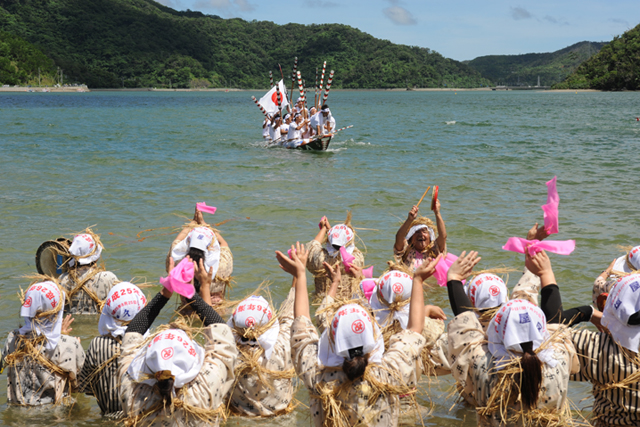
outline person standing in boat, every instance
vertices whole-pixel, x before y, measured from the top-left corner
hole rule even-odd
[[[262,133],[263,139],[265,139],[269,140],[270,138],[270,131],[272,115],[268,113],[265,117],[262,128],[263,129]]]
[[[327,104],[325,104],[321,107],[320,114],[318,117],[317,124],[317,135],[324,135],[331,134],[336,128],[336,122],[332,115],[330,110]]]
[[[288,138],[287,142],[284,147],[291,148],[295,148],[299,146],[304,145],[310,141],[307,139],[303,139],[302,135],[304,131],[308,128],[308,120],[304,120],[302,114],[295,114],[295,121],[290,124],[287,136]]]
[[[103,266],[96,265],[104,249],[99,237],[90,229],[86,229],[84,233],[76,235],[69,249],[70,259],[66,268],[66,272],[61,275],[59,279],[61,285],[65,291],[67,303],[64,311],[73,314],[99,314],[102,305],[106,299],[109,292],[118,280],[115,274],[105,270]]]
[[[280,140],[281,136],[280,127],[282,123],[281,117],[279,113],[277,113],[272,117],[271,122],[269,129],[269,134],[271,141],[275,142]]]
[[[433,210],[436,218],[436,228],[429,218],[418,216],[419,210],[418,206],[413,206],[408,215],[406,220],[399,229],[397,233],[394,248],[394,255],[397,261],[409,267],[414,269],[421,264],[428,258],[434,258],[441,254],[446,254],[446,241],[447,235],[444,221],[440,213],[440,201],[436,200],[435,206]]]

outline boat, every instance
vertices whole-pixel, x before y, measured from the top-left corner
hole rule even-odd
[[[264,116],[268,117],[277,113],[282,117],[296,109],[293,105],[282,75],[282,79],[274,84],[273,72],[269,72],[271,89],[258,100],[255,96],[251,97]],[[291,94],[293,94],[296,81],[298,85],[299,95],[298,101],[304,102],[304,110],[307,111],[314,107],[318,110],[326,103],[334,76],[334,70],[331,70],[325,85],[326,60],[323,64],[321,77],[318,84],[318,67],[316,71],[315,90],[313,103],[307,100],[307,93],[311,91],[304,87],[301,73],[297,69],[298,58],[296,56],[291,77]],[[326,151],[334,135],[340,131],[353,126],[349,126],[335,131],[335,121],[329,113],[329,117],[334,127],[329,129],[331,133],[320,135],[312,136],[312,140],[306,143],[296,139],[300,143],[294,147],[288,144],[269,141],[267,147],[278,147],[308,151]],[[304,111],[303,119],[311,119]]]

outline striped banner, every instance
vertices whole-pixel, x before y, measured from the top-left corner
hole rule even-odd
[[[324,95],[322,104],[325,104],[327,100],[328,96],[331,86],[334,74],[334,70],[331,70],[329,77]]]
[[[269,114],[265,111],[265,110],[259,103],[255,96],[251,96],[252,99],[258,107],[262,113],[266,116]]]
[[[273,75],[272,71],[269,71],[270,85],[271,89],[274,86]]]

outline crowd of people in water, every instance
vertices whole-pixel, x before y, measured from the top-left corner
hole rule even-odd
[[[263,122],[263,138],[271,144],[278,144],[286,148],[296,148],[307,144],[317,138],[332,135],[336,129],[336,122],[332,115],[328,105],[324,104],[319,109],[314,106],[309,109],[305,106],[305,102],[303,98],[299,98],[289,113],[282,112],[283,117],[279,111],[274,114],[267,114]]]
[[[333,226],[323,216],[316,237],[307,244],[294,243],[286,254],[276,250],[277,263],[293,278],[289,293],[277,309],[263,286],[241,301],[229,301],[227,294],[233,268],[232,251],[217,229],[206,223],[199,209],[169,247],[161,292],[147,296],[141,287],[118,278],[99,264],[103,244],[90,228],[75,236],[61,256],[65,260],[61,276],[37,276],[23,294],[20,313],[25,325],[9,333],[2,352],[2,366],[7,376],[9,406],[73,405],[75,392],[94,396],[104,417],[120,420],[127,426],[216,425],[230,417],[279,417],[290,413],[300,404],[293,398],[298,386],[308,390],[309,406],[300,405],[298,410],[309,411],[314,426],[397,426],[402,412],[422,413],[416,400],[422,376],[453,376],[460,402],[476,410],[478,425],[559,425],[640,426],[640,245],[612,262],[595,280],[590,304],[566,309],[546,251],[525,251],[517,284],[510,292],[497,269],[477,270],[478,252],[464,252],[448,266],[445,282],[453,317],[448,323],[441,307],[425,304],[429,280],[447,254],[447,232],[438,200],[433,202],[434,222],[414,206],[397,232],[386,271],[374,279],[357,244],[350,212],[344,222]],[[594,397],[591,415],[579,420],[568,397],[569,380],[591,382]],[[323,105],[319,124],[313,130],[313,111],[298,110],[284,121],[292,130],[324,133],[331,118]],[[84,351],[79,339],[69,335],[74,317],[98,315],[98,334]],[[178,294],[180,308],[169,323],[150,329],[154,321],[174,295]],[[543,241],[549,232],[536,224],[527,234],[527,240]],[[279,116],[267,124],[273,141],[284,133]],[[598,329],[576,328],[577,324],[589,322]],[[307,271],[313,276],[314,286],[308,290]],[[310,299],[320,304],[312,317]]]

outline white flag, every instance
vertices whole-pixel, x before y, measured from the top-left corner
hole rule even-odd
[[[264,108],[267,113],[273,114],[278,111],[278,107],[276,87],[275,85],[270,91],[259,100],[259,104]],[[286,88],[282,79],[277,84],[280,89],[281,101],[281,106],[284,110],[288,104]]]

